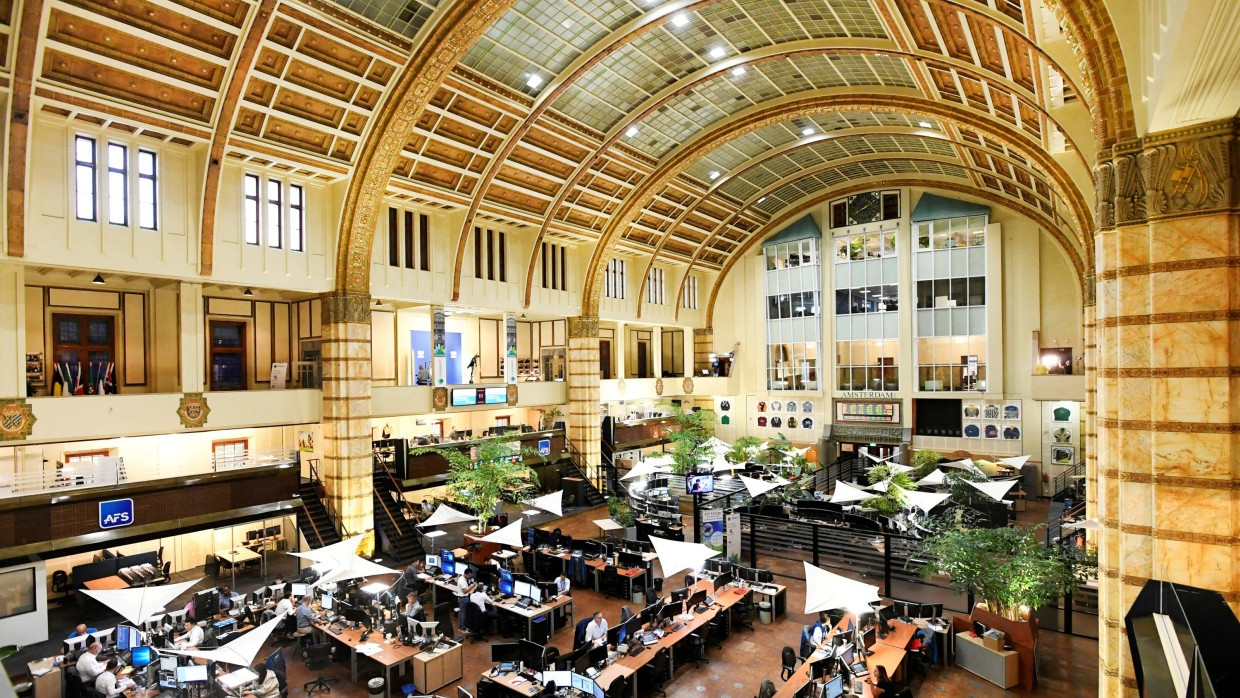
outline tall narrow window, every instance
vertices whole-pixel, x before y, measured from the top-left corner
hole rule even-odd
[[[549,243],[544,242],[541,246],[541,260],[542,288],[550,288],[548,281],[548,251]]]
[[[486,232],[486,252],[487,280],[494,280],[494,231],[489,229]]]
[[[483,277],[482,229],[475,226],[474,247],[474,256],[475,278],[482,279]]]
[[[139,228],[146,230],[158,230],[157,175],[157,156],[154,151],[139,149],[137,162],[138,168],[138,208]]]
[[[421,271],[429,271],[429,217],[424,214],[419,214],[419,263]]]
[[[304,251],[304,191],[301,185],[291,184],[289,190],[289,233],[288,238],[290,250],[298,252]]]
[[[107,155],[108,177],[107,184],[108,206],[108,220],[110,224],[123,226],[128,224],[128,147],[115,143],[107,143]]]
[[[259,223],[260,219],[260,179],[257,175],[245,174],[243,184],[244,198],[244,229],[245,243],[253,245],[260,245]]]
[[[410,269],[415,269],[414,228],[413,230],[414,214],[412,211],[404,211],[404,267]]]
[[[560,245],[559,249],[560,253],[560,284],[559,289],[566,291],[568,290],[566,279],[566,247]]]
[[[625,261],[614,257],[609,263],[605,270],[605,293],[606,297],[618,299],[624,299],[626,295],[625,272]]]
[[[279,180],[269,179],[267,183],[267,234],[269,247],[279,249],[282,245],[282,184]]]
[[[76,219],[92,221],[96,220],[96,144],[95,139],[84,136],[75,136],[75,196]]]
[[[647,293],[646,302],[650,304],[656,304],[661,305],[665,303],[664,288],[664,271],[661,269],[652,269],[647,280]]]
[[[689,276],[685,279],[684,290],[682,294],[682,304],[685,309],[698,309],[698,294],[697,277]]]
[[[550,270],[550,280],[552,289],[559,290],[558,279],[558,262],[556,254],[556,246],[551,244],[550,251],[551,251],[550,258],[551,269]]]
[[[398,225],[399,213],[396,208],[389,207],[388,216],[388,259],[389,266],[399,267],[399,236]]]
[[[501,231],[498,234],[498,246],[499,282],[506,282],[506,234]]]

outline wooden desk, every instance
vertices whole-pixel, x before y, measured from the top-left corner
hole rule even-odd
[[[129,589],[129,584],[124,579],[116,575],[91,580],[83,583],[84,587],[90,590],[110,590]]]
[[[871,654],[866,659],[866,665],[871,674],[876,673],[877,667],[882,666],[887,672],[889,676],[894,677],[901,666],[907,653],[904,649],[878,642],[870,649]],[[797,670],[776,692],[774,698],[792,698],[806,685],[810,682],[811,661],[805,661]],[[830,632],[825,639],[829,640],[838,633],[844,633],[851,623],[855,622],[855,617],[848,613]],[[863,695],[867,698],[875,698],[874,687],[867,680],[864,684]],[[892,637],[893,633],[887,637]]]
[[[492,599],[490,604],[496,609],[508,612],[524,620],[526,625],[526,639],[532,638],[532,632],[533,624],[538,617],[546,616],[548,623],[553,623],[550,627],[549,637],[554,636],[555,630],[552,615],[556,610],[567,607],[572,606],[573,602],[571,596],[564,596],[542,601],[541,606],[520,609],[515,606],[517,599],[513,598],[500,601]],[[432,587],[436,590],[435,598],[437,599],[437,590],[441,589],[455,596],[456,589],[454,585],[438,580],[434,580]]]
[[[463,677],[463,648],[461,644],[455,644],[446,650],[418,653],[412,658],[413,674],[413,682],[420,692],[429,693],[443,686],[459,680]]]
[[[63,678],[61,668],[55,665],[55,657],[51,657],[36,661],[28,662],[28,668],[33,684],[35,698],[62,698],[62,684]]]
[[[786,586],[777,584],[765,584],[761,585],[751,585],[751,589],[755,592],[755,601],[769,601],[772,605],[772,619],[776,618],[786,613]]]
[[[907,648],[918,628],[917,624],[907,623],[897,620],[893,621],[894,629],[887,632],[886,637],[878,639],[878,643],[888,645],[902,650]]]
[[[482,673],[483,678],[489,680],[497,686],[509,693],[519,696],[534,696],[542,690],[542,682],[532,681],[520,676],[514,672],[506,675],[500,676],[495,673],[495,668]]]
[[[374,642],[381,646],[381,651],[368,657],[378,663],[384,670],[386,696],[391,698],[392,670],[397,669],[420,653],[419,648],[402,645],[397,640],[383,641],[381,633],[371,632],[366,642]],[[365,643],[361,639],[361,630],[344,629],[340,634],[331,632],[326,622],[316,620],[314,627],[318,635],[338,643],[348,649],[350,657],[351,680],[356,684],[358,675],[358,646]],[[446,654],[445,650],[435,654]],[[458,679],[461,671],[458,667]]]

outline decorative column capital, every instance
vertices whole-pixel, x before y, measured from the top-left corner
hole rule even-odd
[[[596,316],[579,316],[567,318],[568,338],[596,338],[600,336],[599,327],[599,318]]]
[[[706,337],[713,336],[713,327],[705,327],[703,328],[695,328],[693,331],[695,337]]]
[[[341,323],[360,323],[369,324],[371,316],[371,296],[367,293],[361,293],[346,291],[332,291],[321,296],[322,311],[321,316],[322,324],[327,325]]]

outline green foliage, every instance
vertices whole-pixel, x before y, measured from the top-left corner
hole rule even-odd
[[[1008,527],[992,529],[948,529],[922,542],[921,553],[933,560],[920,568],[921,575],[942,574],[949,576],[953,588],[962,593],[972,593],[985,600],[990,611],[1009,619],[1020,620],[1024,609],[1033,611],[1079,588],[1080,584],[1097,573],[1096,557],[1079,550],[1044,547],[1037,539],[1037,528]]]
[[[921,479],[932,472],[944,458],[939,452],[928,449],[920,449],[913,452],[912,465],[915,469],[914,471],[916,479]]]
[[[947,469],[945,475],[943,484],[950,491],[952,501],[963,506],[972,503],[990,501],[989,497],[972,486],[967,482],[985,482],[989,480],[982,474],[973,471],[954,469]]]
[[[521,447],[517,433],[501,437],[481,440],[466,447],[449,444],[432,447],[420,447],[409,450],[411,456],[434,452],[444,457],[449,462],[448,491],[453,500],[465,505],[484,521],[491,516],[496,505],[501,501],[515,502],[537,493],[539,488],[537,473],[523,463],[524,457],[535,456],[545,461],[535,448]],[[521,456],[521,460],[516,462],[510,460],[515,456]]]
[[[672,469],[675,474],[684,475],[711,458],[700,448],[701,444],[713,437],[716,420],[716,414],[711,410],[686,411],[678,404],[661,405],[670,411],[672,423],[668,428],[666,437],[672,446],[671,455],[673,459]]]
[[[612,520],[626,528],[631,527],[635,525],[635,518],[627,502],[618,497],[613,495],[608,500],[608,506],[609,516]]]
[[[540,426],[544,429],[550,429],[558,419],[559,421],[563,414],[558,405],[553,405],[546,408],[538,410],[540,414]]]
[[[867,473],[871,486],[884,481],[889,481],[888,489],[874,498],[865,500],[865,506],[872,508],[883,515],[892,516],[900,511],[905,506],[905,497],[893,485],[903,490],[915,490],[916,486],[906,472],[894,473],[889,463],[881,463],[869,469]]]
[[[734,442],[731,450],[724,456],[728,461],[734,463],[744,463],[755,457],[762,442],[758,437],[752,436],[742,436]]]

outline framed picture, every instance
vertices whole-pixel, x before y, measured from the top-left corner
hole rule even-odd
[[[1057,446],[1051,447],[1051,459],[1054,464],[1071,464],[1074,462],[1075,448],[1071,446]]]
[[[1071,430],[1066,427],[1057,427],[1052,432],[1052,436],[1055,443],[1071,443],[1073,440],[1073,435]]]
[[[36,611],[35,569],[31,567],[11,571],[0,574],[0,618],[6,618]]]

